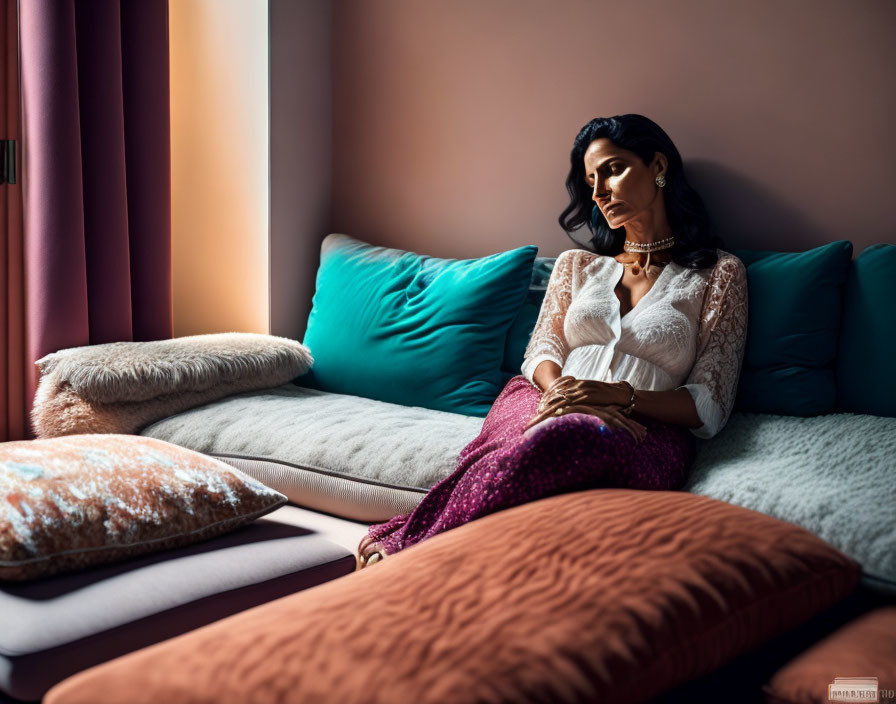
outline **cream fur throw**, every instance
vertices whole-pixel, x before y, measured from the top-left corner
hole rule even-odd
[[[250,333],[227,333],[195,336],[149,342],[121,342],[67,349],[48,355],[37,362],[41,375],[32,416],[35,433],[39,438],[82,433],[135,433],[147,424],[168,416],[236,393],[279,386],[308,371],[313,361],[305,345],[285,338]]]

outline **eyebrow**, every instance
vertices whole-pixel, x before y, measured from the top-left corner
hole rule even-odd
[[[600,168],[606,165],[615,160],[621,160],[621,157],[617,156],[613,156],[604,160],[604,161],[597,165],[589,172],[586,169],[586,177],[591,175]]]

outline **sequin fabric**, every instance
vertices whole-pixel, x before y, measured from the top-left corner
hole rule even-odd
[[[548,496],[593,488],[624,488],[654,490],[678,489],[683,483],[694,457],[695,441],[686,428],[661,422],[636,413],[631,416],[647,428],[647,437],[640,444],[625,431],[611,429],[598,416],[576,413],[547,419],[526,431],[525,427],[536,412],[541,392],[521,375],[511,378],[494,403],[483,424],[480,434],[461,451],[454,472],[434,486],[411,513],[393,517],[390,521],[370,526],[368,535],[383,545],[386,554],[392,554],[437,534],[489,514]]]
[[[0,580],[25,580],[110,562],[203,540],[234,529],[286,503],[287,497],[218,460],[156,439],[130,436],[94,434],[0,444]]]

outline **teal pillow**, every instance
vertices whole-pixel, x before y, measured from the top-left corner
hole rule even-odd
[[[843,316],[836,369],[838,388],[838,409],[849,412],[896,417],[896,385],[893,381],[893,363],[896,346],[896,315],[893,310],[896,303],[896,245],[875,244],[868,247],[856,258],[850,270],[845,291]]]
[[[296,380],[301,385],[332,392],[356,395],[409,406],[417,406],[475,416],[485,416],[506,380],[501,370],[508,330],[526,296],[538,247],[528,246],[478,259],[460,260],[434,258],[400,250],[370,245],[344,235],[332,234],[323,240],[313,303],[304,340],[314,359],[310,372]]]
[[[536,257],[525,301],[518,311],[508,332],[502,368],[508,378],[520,374],[526,348],[536,323],[546,291],[547,284],[556,259],[552,257]]]
[[[820,415],[834,411],[836,398],[834,369],[842,305],[842,291],[850,266],[852,243],[841,240],[804,252],[795,253],[740,250],[734,252],[746,265],[749,291],[748,335],[735,408],[745,411],[804,416]]]

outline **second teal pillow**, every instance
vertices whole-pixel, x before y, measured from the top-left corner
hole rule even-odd
[[[748,336],[736,403],[738,409],[745,411],[804,416],[830,413],[835,409],[836,391],[834,372],[842,303],[842,293],[851,260],[852,244],[844,239],[804,252],[795,253],[739,250],[734,252],[747,267],[749,296]]]
[[[485,417],[506,380],[501,370],[508,330],[526,296],[538,247],[528,246],[478,259],[462,260],[442,259],[367,244],[344,235],[332,234],[324,239],[312,308],[304,341],[314,360],[311,371],[296,381],[303,386],[390,402]]]
[[[838,399],[838,410],[867,414],[896,417],[896,385],[893,380],[893,361],[896,348],[896,314],[893,309],[896,299],[896,245],[876,244],[866,248],[853,262],[846,289],[844,312],[837,365]]]

